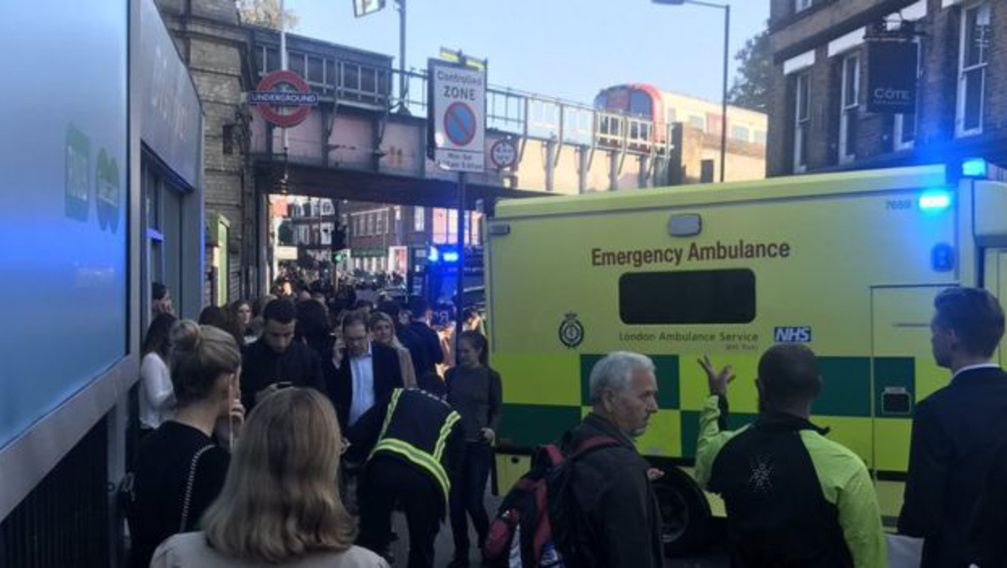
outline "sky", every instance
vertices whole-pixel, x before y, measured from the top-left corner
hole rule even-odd
[[[436,57],[441,47],[463,50],[467,54],[489,60],[488,83],[587,104],[605,87],[630,82],[649,82],[662,89],[720,101],[723,54],[723,11],[695,5],[671,6],[653,4],[646,0],[407,0],[407,62],[410,67],[424,69],[429,57]],[[293,33],[394,56],[396,68],[399,49],[399,18],[391,0],[385,10],[357,20],[353,13],[353,0],[286,0],[286,7],[296,12],[300,21]],[[737,66],[733,56],[749,38],[765,29],[770,0],[731,0],[731,78]]]

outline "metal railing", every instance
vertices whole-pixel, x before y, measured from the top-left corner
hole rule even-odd
[[[667,125],[659,125],[646,118],[597,109],[578,103],[490,84],[487,90],[486,127],[516,136],[595,148],[620,150],[636,154],[664,154],[670,151],[671,143]],[[321,63],[323,83],[311,82],[312,90],[331,96],[335,103],[359,106],[385,112],[405,112],[414,116],[426,116],[428,100],[427,76],[424,71],[412,70],[402,73],[389,67],[368,65],[359,62],[325,58]],[[400,98],[398,86],[401,79],[407,82],[406,98]],[[265,63],[259,66],[260,77],[266,74]]]

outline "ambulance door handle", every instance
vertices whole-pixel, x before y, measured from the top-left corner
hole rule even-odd
[[[881,410],[881,416],[910,416],[912,409],[912,396],[910,391],[904,387],[886,387],[882,393]]]

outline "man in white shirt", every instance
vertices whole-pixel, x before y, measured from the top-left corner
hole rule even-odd
[[[342,429],[352,427],[360,417],[379,401],[383,401],[389,397],[394,389],[404,387],[397,352],[393,349],[371,341],[367,331],[366,316],[360,312],[351,312],[343,317],[343,345],[334,350],[333,364],[336,368],[330,388]]]

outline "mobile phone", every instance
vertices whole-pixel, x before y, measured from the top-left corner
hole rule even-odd
[[[233,414],[229,407],[228,414],[228,451],[233,452],[234,447],[234,429]],[[228,381],[228,394],[230,403],[233,407],[233,401],[235,400],[235,396],[233,384],[233,381]]]

